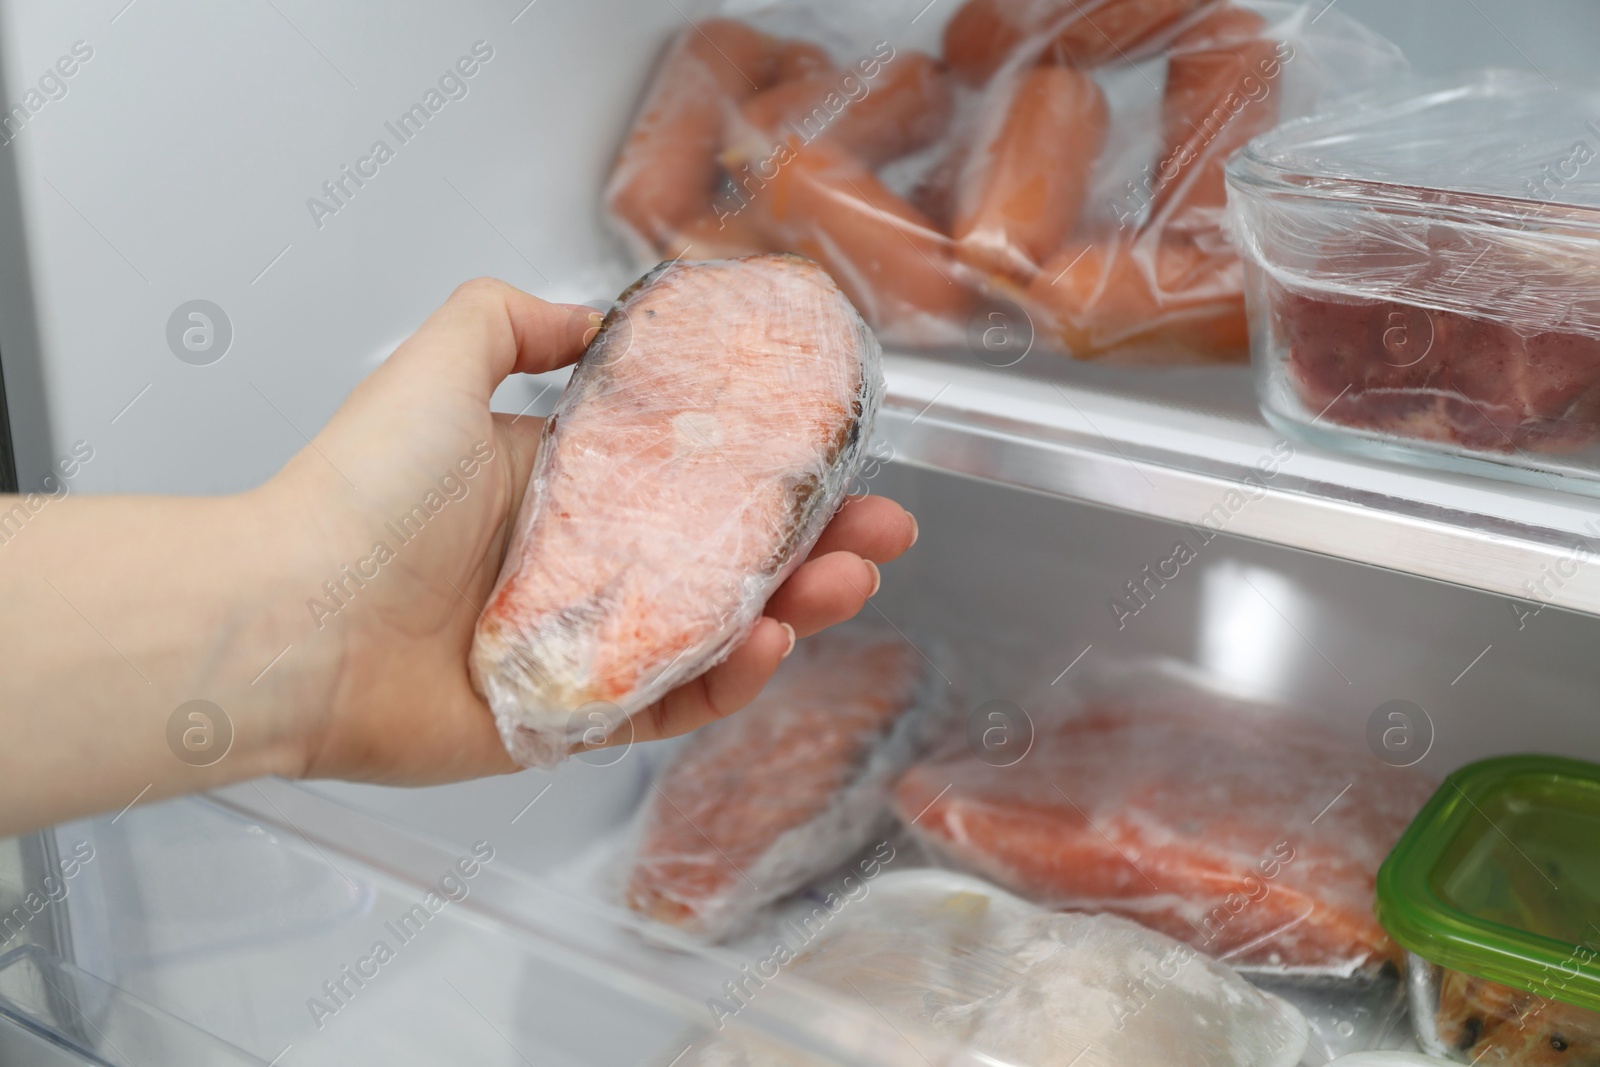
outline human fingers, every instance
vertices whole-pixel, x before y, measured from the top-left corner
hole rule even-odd
[[[477,278],[461,285],[385,363],[384,373],[428,372],[469,386],[486,404],[497,386],[512,373],[540,373],[571,363],[581,354],[599,323],[599,314],[587,306],[549,303],[494,278]]]
[[[644,741],[661,739],[688,732],[740,710],[758,695],[783,659],[793,650],[796,634],[790,627],[770,617],[763,617],[748,636],[723,662],[699,677],[676,689],[635,717],[633,739]]]
[[[855,616],[878,588],[881,579],[876,565],[851,552],[837,551],[821,557],[813,557],[795,571],[769,600],[765,610],[770,617],[791,625],[799,636],[805,637]]]
[[[915,518],[896,502],[881,496],[851,497],[833,518],[810,553],[810,558],[818,558],[836,551],[848,551],[879,564],[891,561],[908,549],[916,540],[917,526]]]

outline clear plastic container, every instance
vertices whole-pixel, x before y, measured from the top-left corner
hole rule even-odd
[[[1377,914],[1393,938],[1408,950],[1408,981],[1415,1038],[1425,1051],[1469,1063],[1591,1065],[1600,1059],[1600,766],[1557,757],[1509,755],[1472,764],[1452,775],[1413,822],[1379,872]]]
[[[1486,71],[1463,83],[1419,82],[1407,90],[1365,95],[1322,115],[1286,124],[1254,140],[1228,164],[1229,226],[1246,262],[1246,296],[1261,407],[1274,426],[1315,443],[1400,461],[1600,494],[1600,212],[1600,84],[1565,79],[1560,90],[1533,72]]]

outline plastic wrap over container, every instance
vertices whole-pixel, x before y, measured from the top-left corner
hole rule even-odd
[[[553,764],[575,747],[628,738],[630,717],[723,659],[757,622],[767,598],[805,556],[842,501],[865,453],[883,388],[879,344],[826,272],[796,255],[768,255],[728,261],[662,264],[621,295],[586,350],[549,420],[498,581],[477,627],[471,659],[474,680],[490,704],[509,752],[523,764]]]
[[[1494,1063],[1520,1067],[1600,1064],[1600,765],[1551,756],[1526,755],[1487,759],[1454,772],[1408,829],[1383,866],[1378,883],[1378,914],[1385,926],[1406,949],[1412,1023],[1418,1044],[1426,1051],[1464,1063]]]
[[[938,1038],[975,1053],[979,1062],[1016,1067],[1293,1067],[1307,1049],[1303,1021],[1292,1006],[1254,988],[1226,967],[1160,934],[1113,916],[1050,913],[977,879],[934,870],[885,873],[865,886],[865,895],[845,906],[781,967],[875,1011],[916,1047]],[[728,1036],[691,1051],[684,1064],[770,1066]]]
[[[851,624],[800,641],[761,694],[743,712],[701,728],[657,779],[645,806],[624,894],[628,906],[653,918],[719,941],[749,925],[761,907],[796,891],[880,838],[892,821],[888,800],[896,777],[928,747],[950,716],[951,688],[917,649],[891,627]]]
[[[1001,765],[969,750],[921,763],[904,776],[896,791],[896,811],[937,859],[987,877],[1047,907],[1113,913],[1132,918],[1241,969],[1270,977],[1361,984],[1394,979],[1401,954],[1373,916],[1373,888],[1380,862],[1432,791],[1432,781],[1414,769],[1391,767],[1376,759],[1363,743],[1327,729],[1310,716],[1223,696],[1175,665],[1138,661],[1084,671],[1069,697],[1030,711],[1035,736],[1025,755]]]
[[[1236,156],[1229,169],[1231,227],[1247,261],[1254,355],[1263,412],[1279,428],[1322,444],[1417,463],[1600,493],[1600,167],[1600,81],[1564,77],[1559,91],[1535,73],[1490,70],[1463,82],[1423,81],[1393,88],[1266,134]]]
[[[1241,267],[1220,226],[1225,204],[1223,161],[1252,136],[1342,95],[1389,82],[1407,69],[1396,48],[1327,6],[1262,0],[971,0],[958,6],[726,1],[723,16],[686,27],[670,41],[651,76],[604,193],[606,212],[639,258],[715,257],[743,251],[791,250],[813,257],[831,272],[886,343],[915,348],[1045,350],[1130,362],[1244,361],[1247,351]]]

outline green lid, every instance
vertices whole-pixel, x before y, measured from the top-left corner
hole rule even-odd
[[[1449,777],[1416,817],[1379,870],[1375,908],[1380,921],[1398,944],[1435,964],[1600,1012],[1600,765],[1557,757],[1525,755],[1490,759],[1464,767]]]

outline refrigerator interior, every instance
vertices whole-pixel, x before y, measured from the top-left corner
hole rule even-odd
[[[228,7],[172,0],[99,0],[81,5],[0,4],[4,99],[15,102],[78,40],[94,54],[0,151],[0,347],[19,483],[27,491],[79,440],[95,449],[71,491],[221,493],[259,484],[299,448],[348,393],[462,279],[491,273],[548,298],[606,303],[632,275],[599,218],[595,197],[660,41],[711,5],[655,0],[346,4],[277,0]],[[1280,702],[1358,740],[1392,700],[1416,706],[1423,767],[1436,776],[1485,755],[1536,750],[1599,760],[1600,617],[1600,583],[1588,558],[1543,602],[1517,593],[1573,554],[1593,502],[1333,459],[1302,448],[1287,474],[1213,541],[1129,617],[1112,608],[1276,438],[1258,419],[1244,367],[1153,374],[1031,361],[1005,374],[958,354],[893,360],[883,436],[898,457],[870,482],[917,513],[922,535],[867,610],[922,640],[969,710],[997,698],[1040,709],[1077,668],[1149,655],[1190,663],[1237,692]],[[742,946],[703,952],[641,928],[612,907],[609,865],[668,745],[632,747],[546,771],[423,790],[269,781],[61,826],[49,839],[63,854],[88,841],[94,853],[42,925],[0,947],[0,1003],[31,1006],[111,1063],[184,1062],[173,1049],[195,1047],[193,1063],[672,1063],[712,1022],[706,1005],[749,960]],[[1339,7],[1401,43],[1421,70],[1485,64],[1585,68],[1600,40],[1600,10],[1549,0],[1534,17],[1510,0],[1482,0],[1466,18],[1447,0],[1406,6],[1343,0]],[[909,1044],[870,1010],[788,984],[766,988],[733,1023],[824,1063],[963,1063],[960,1052]],[[494,51],[467,89],[332,217],[314,218],[306,201],[480,40]],[[494,854],[390,965],[339,1003],[324,990],[482,841]],[[193,299],[219,305],[231,329],[226,352],[203,367],[176,359],[166,337],[170,316]],[[896,43],[928,47],[954,2],[882,4]],[[495,398],[500,410],[546,410],[559,384],[516,379]]]
[[[715,1020],[707,1005],[761,948],[760,936],[701,954],[618,909],[616,863],[628,844],[632,816],[671,743],[601,751],[557,769],[415,791],[331,782],[261,782],[65,826],[54,834],[62,852],[87,839],[96,853],[68,894],[77,966],[128,995],[270,1063],[335,1063],[380,1049],[386,1063],[447,1062],[451,1050],[470,1049],[478,1062],[668,1064]],[[1599,620],[1550,608],[1525,623],[1498,597],[1222,535],[1120,630],[1107,602],[1183,532],[1172,525],[916,468],[889,467],[872,486],[909,504],[924,532],[869,608],[918,639],[959,687],[969,715],[991,699],[1009,699],[1030,714],[1048,708],[1056,685],[1098,662],[1160,655],[1196,665],[1239,694],[1275,701],[1361,744],[1377,711],[1397,699],[1414,704],[1420,766],[1435,777],[1484,755],[1536,750],[1600,760],[1600,725],[1592,715]],[[919,1063],[937,1050],[914,1045],[824,993],[818,1009],[794,983],[770,984],[736,1020],[842,1063]],[[399,957],[329,1014],[323,982],[334,980],[463,857],[487,842],[494,856]],[[1337,796],[1307,798],[1307,823]],[[900,843],[903,867],[925,862]]]

